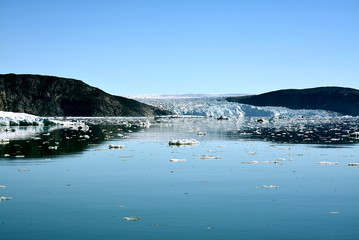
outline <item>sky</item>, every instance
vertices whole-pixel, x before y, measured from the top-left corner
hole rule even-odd
[[[317,87],[322,86],[339,86],[359,89],[359,0],[173,0],[0,0],[0,73],[37,74],[48,75],[78,79],[112,94],[118,95],[180,93],[248,93],[257,94],[280,89]]]

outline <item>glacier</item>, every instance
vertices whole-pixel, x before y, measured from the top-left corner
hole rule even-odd
[[[305,109],[295,110],[282,107],[260,107],[244,104],[232,102],[228,102],[225,98],[229,96],[228,94],[160,94],[150,95],[142,95],[128,96],[138,101],[161,108],[162,109],[168,110],[178,115],[189,115],[194,116],[215,117],[215,118],[222,117],[264,117],[268,118],[277,117],[291,117],[298,116],[313,117],[317,116],[326,117],[331,117],[340,116],[340,114],[323,110],[313,110]],[[239,96],[245,94],[238,94],[230,96]]]

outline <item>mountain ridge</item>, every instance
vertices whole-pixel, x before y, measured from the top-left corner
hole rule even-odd
[[[91,86],[80,80],[75,79],[52,76],[32,74],[11,74],[0,74],[0,110],[4,111],[21,112],[28,113],[40,116],[91,116],[95,117],[104,116],[153,116],[170,114],[170,112],[139,102],[135,100],[109,94],[98,88]]]
[[[275,106],[286,107],[292,109],[317,109],[331,111],[346,115],[359,116],[359,90],[351,88],[331,86],[321,87],[301,89],[286,89],[268,92],[263,94],[226,98],[227,101],[257,106]]]

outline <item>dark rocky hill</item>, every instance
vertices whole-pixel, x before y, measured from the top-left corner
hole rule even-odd
[[[255,95],[236,97],[230,97],[226,99],[229,101],[258,106],[280,106],[292,109],[318,109],[336,112],[346,115],[359,116],[359,90],[350,88],[334,87],[317,87],[319,88],[301,89],[289,89],[276,91]]]
[[[0,111],[24,112],[40,116],[147,116],[166,115],[170,112],[133,100],[118,96],[111,95],[97,88],[90,86],[79,80],[49,76],[21,74],[0,74]]]

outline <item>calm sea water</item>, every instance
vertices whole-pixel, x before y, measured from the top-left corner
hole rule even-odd
[[[290,143],[287,138],[277,139],[258,139],[258,125],[252,126],[255,137],[246,131],[237,129],[239,123],[209,123],[202,120],[186,122],[179,120],[175,122],[160,122],[148,128],[133,126],[95,126],[88,132],[84,132],[56,129],[48,135],[46,129],[35,132],[35,136],[14,140],[0,147],[0,153],[11,155],[0,159],[0,185],[7,187],[0,189],[0,196],[13,198],[0,202],[0,239],[53,239],[248,239],[334,239],[359,239],[359,167],[348,166],[348,163],[359,162],[359,144],[355,141],[338,142],[335,138],[331,143]],[[200,145],[184,147],[170,147],[168,141],[175,138],[193,138],[200,141]],[[124,149],[109,149],[109,144],[124,145]],[[124,217],[139,217],[139,221],[125,221]],[[339,163],[325,165],[317,163],[322,161]],[[212,159],[202,159],[205,155],[218,158]],[[196,135],[200,131],[207,132],[204,136]],[[178,162],[171,162],[170,159],[185,159]]]

